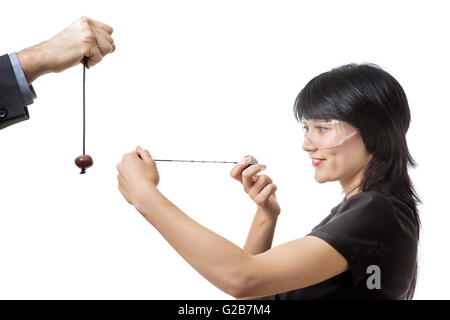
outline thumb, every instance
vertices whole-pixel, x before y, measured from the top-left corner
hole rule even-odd
[[[152,163],[153,161],[153,159],[148,151],[149,150],[145,150],[139,146],[137,146],[136,149],[136,151],[140,157],[141,157],[144,162],[148,163]]]

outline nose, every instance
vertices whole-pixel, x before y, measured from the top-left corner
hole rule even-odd
[[[305,136],[304,139],[302,147],[303,150],[307,152],[313,151],[317,150],[317,148],[311,141],[308,137],[309,136]]]

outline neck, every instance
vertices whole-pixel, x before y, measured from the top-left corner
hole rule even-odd
[[[346,196],[345,195],[346,200],[350,198],[352,196],[356,194],[361,192],[361,188],[360,186],[365,168],[369,162],[370,162],[373,157],[374,156],[370,153],[364,166],[363,166],[349,179],[339,181],[341,185]]]
[[[345,194],[345,196],[346,200],[350,198],[352,196],[360,192],[361,192],[360,184],[362,180],[362,171],[361,171],[352,178],[346,181],[340,181],[340,183],[342,187]]]

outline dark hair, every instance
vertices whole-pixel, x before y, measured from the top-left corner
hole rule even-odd
[[[404,90],[395,78],[375,64],[347,64],[321,74],[310,80],[297,96],[294,106],[294,113],[298,122],[301,118],[310,119],[335,119],[344,121],[358,128],[366,148],[373,156],[365,168],[360,186],[361,191],[377,191],[388,197],[396,206],[400,206],[406,212],[416,228],[416,235],[418,241],[420,230],[420,220],[417,205],[422,203],[415,190],[408,173],[408,167],[415,167],[416,163],[409,152],[406,139],[406,135],[410,122],[410,112],[408,103]],[[411,283],[404,298],[412,299],[415,289],[417,277],[417,259]],[[337,210],[341,207],[342,202],[332,210]]]

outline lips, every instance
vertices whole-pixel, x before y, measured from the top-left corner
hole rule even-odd
[[[311,158],[312,160],[312,165],[315,166],[319,166],[325,161],[327,160],[325,159]]]

